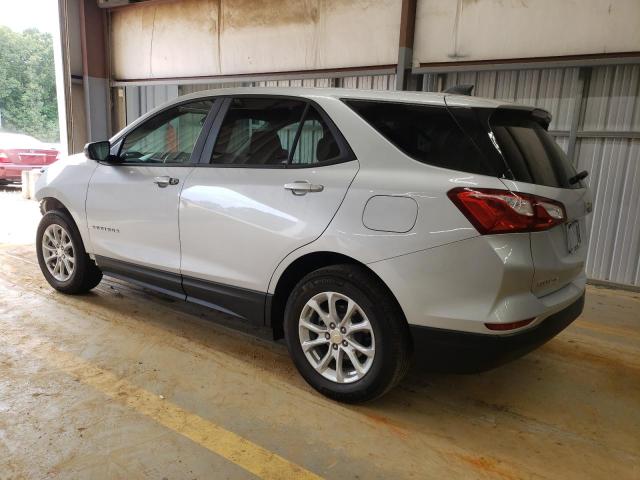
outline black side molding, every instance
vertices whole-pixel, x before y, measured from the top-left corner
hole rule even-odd
[[[115,277],[170,296],[185,300],[186,296],[182,288],[182,279],[179,274],[162,271],[96,255],[95,257],[96,263],[105,275]]]
[[[267,294],[260,292],[233,286],[187,277],[183,277],[183,289],[187,296],[187,301],[191,301],[240,318],[258,326],[264,325],[265,305]]]
[[[232,316],[260,327],[265,325],[265,309],[267,300],[270,296],[265,293],[204,280],[186,277],[176,273],[168,272],[96,255],[96,263],[105,275],[133,283],[151,290],[183,300],[202,305]]]

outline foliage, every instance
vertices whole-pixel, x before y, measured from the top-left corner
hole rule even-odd
[[[0,26],[0,112],[3,130],[7,130],[32,135],[44,141],[54,142],[59,140],[54,60],[53,55],[53,42],[51,34],[29,29],[21,33],[15,32],[6,27]]]

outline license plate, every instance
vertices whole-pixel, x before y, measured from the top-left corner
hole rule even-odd
[[[570,254],[577,250],[580,246],[581,241],[579,221],[574,221],[566,225],[567,227],[566,235],[567,241],[567,248]]]

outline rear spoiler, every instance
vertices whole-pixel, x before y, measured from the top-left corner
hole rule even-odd
[[[470,96],[474,88],[474,84],[461,84],[463,85],[458,85],[450,87],[444,90],[443,93],[450,94],[463,95]]]
[[[545,130],[548,129],[552,119],[552,115],[547,111],[543,109],[527,106],[506,104],[508,105],[504,105],[500,106],[495,110],[510,111],[508,110],[523,112],[528,112],[533,120],[540,124]]]

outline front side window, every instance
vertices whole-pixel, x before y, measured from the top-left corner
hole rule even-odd
[[[128,134],[124,141],[119,155],[124,163],[172,164],[189,162],[192,153],[203,126],[206,117],[213,103],[212,99],[179,105],[162,112],[147,121]]]
[[[315,107],[302,101],[289,99],[252,97],[233,99],[220,128],[210,163],[219,165],[254,166],[276,166],[285,167],[289,165],[300,166],[313,165],[334,160],[340,157],[340,149],[334,136]]]

